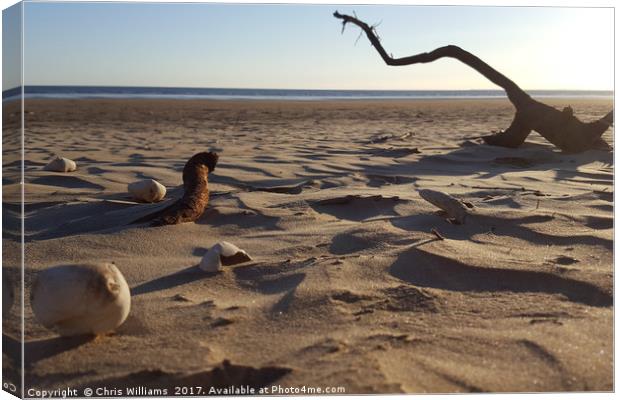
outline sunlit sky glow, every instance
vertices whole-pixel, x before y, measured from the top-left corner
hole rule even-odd
[[[355,44],[359,30],[350,25],[341,36],[340,22],[332,17],[333,11],[356,12],[359,18],[371,23],[381,22],[378,31],[386,50],[396,56],[407,56],[453,43],[475,54],[526,89],[613,90],[613,8],[561,8],[430,6],[378,6],[272,5],[125,3],[43,3],[27,2],[24,6],[24,77],[26,85],[78,85],[334,89],[496,89],[493,84],[456,60],[444,59],[430,64],[402,67],[386,67],[364,36]],[[5,57],[11,46],[10,37],[15,27],[5,9],[3,21],[3,39],[4,57],[3,90],[17,86],[20,80]]]

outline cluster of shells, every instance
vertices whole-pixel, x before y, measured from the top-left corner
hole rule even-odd
[[[32,310],[37,321],[47,328],[63,336],[90,334],[98,335],[113,332],[127,319],[131,306],[131,296],[129,287],[122,273],[114,263],[93,263],[55,266],[41,271],[37,274],[31,289],[30,297]],[[231,243],[222,241],[209,248],[199,264],[199,268],[210,273],[218,272],[224,265],[233,265],[246,262],[252,259],[246,252]],[[161,201],[166,195],[166,187],[151,178],[128,184],[128,191],[135,201],[150,203]],[[43,168],[47,171],[67,173],[75,171],[77,167],[75,161],[58,156]],[[3,297],[3,311],[5,316],[13,302],[9,298]],[[5,296],[13,292],[12,288],[3,291]],[[3,282],[4,290],[9,287]]]
[[[158,202],[164,199],[166,194],[166,187],[160,183],[153,179],[145,179],[128,184],[128,192],[135,201],[150,203]],[[43,169],[46,171],[65,173],[77,171],[77,163],[70,159],[58,156],[45,165]]]
[[[63,265],[49,268],[38,273],[31,290],[31,304],[35,317],[41,324],[63,336],[86,334],[104,334],[115,330],[124,322],[129,314],[131,305],[131,295],[127,282],[120,271],[114,263]],[[229,242],[221,241],[210,248],[202,258],[198,267],[207,273],[215,273],[221,269],[223,265],[233,265],[253,260],[246,252]],[[444,193],[431,190],[421,190],[419,196],[443,210],[460,223],[464,223],[467,211],[461,202]],[[147,179],[128,184],[128,190],[134,200],[149,203],[161,201],[166,196],[166,188],[154,179]],[[44,168],[49,171],[64,172],[74,172],[77,167],[74,161],[58,156]],[[3,310],[6,314],[12,303],[12,298],[3,297]],[[4,290],[8,286],[3,282]]]

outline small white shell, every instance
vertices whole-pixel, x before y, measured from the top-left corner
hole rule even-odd
[[[128,190],[134,199],[138,201],[147,202],[151,203],[161,201],[165,197],[166,193],[166,189],[163,185],[156,181],[152,179],[147,179],[132,183],[128,185]]]
[[[76,171],[77,167],[76,163],[72,160],[62,157],[57,157],[45,166],[44,170],[48,171],[61,172],[69,172]]]
[[[97,264],[67,265],[53,267],[39,272],[32,288],[31,295],[31,306],[37,320],[44,326],[57,332],[63,336],[86,334],[98,334],[110,332],[120,326],[128,316],[130,309],[130,293],[129,288],[122,274],[114,264],[106,263]]]
[[[199,265],[201,269],[207,272],[217,272],[221,267],[220,253],[216,250],[215,246],[209,250],[203,257]]]
[[[234,265],[252,260],[252,258],[243,250],[231,243],[225,241],[221,241],[209,249],[207,253],[203,257],[200,263],[200,268],[207,272],[215,272],[219,270],[222,265]]]

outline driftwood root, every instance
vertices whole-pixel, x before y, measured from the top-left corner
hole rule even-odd
[[[170,225],[188,222],[192,222],[199,218],[204,212],[209,200],[208,179],[208,174],[214,170],[219,158],[217,154],[213,152],[203,152],[194,155],[188,160],[183,169],[183,180],[184,192],[183,197],[164,209],[140,218],[132,223],[142,223],[150,221],[152,226]]]

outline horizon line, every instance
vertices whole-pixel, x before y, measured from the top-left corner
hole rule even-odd
[[[396,92],[427,91],[439,92],[458,91],[497,91],[504,92],[505,90],[501,88],[482,89],[478,88],[460,89],[336,89],[282,88],[250,87],[201,87],[179,86],[139,86],[117,85],[73,85],[53,84],[49,85],[41,84],[29,84],[16,86],[2,91],[3,94],[7,92],[14,91],[22,88],[35,87],[44,87],[48,88],[59,87],[92,88],[123,88],[156,89],[189,89],[198,90],[205,89],[228,90],[264,90],[301,91],[349,91],[353,92],[358,91],[385,92],[385,91]],[[555,91],[561,92],[563,91],[580,92],[609,92],[614,93],[614,89],[522,89],[526,92]]]

